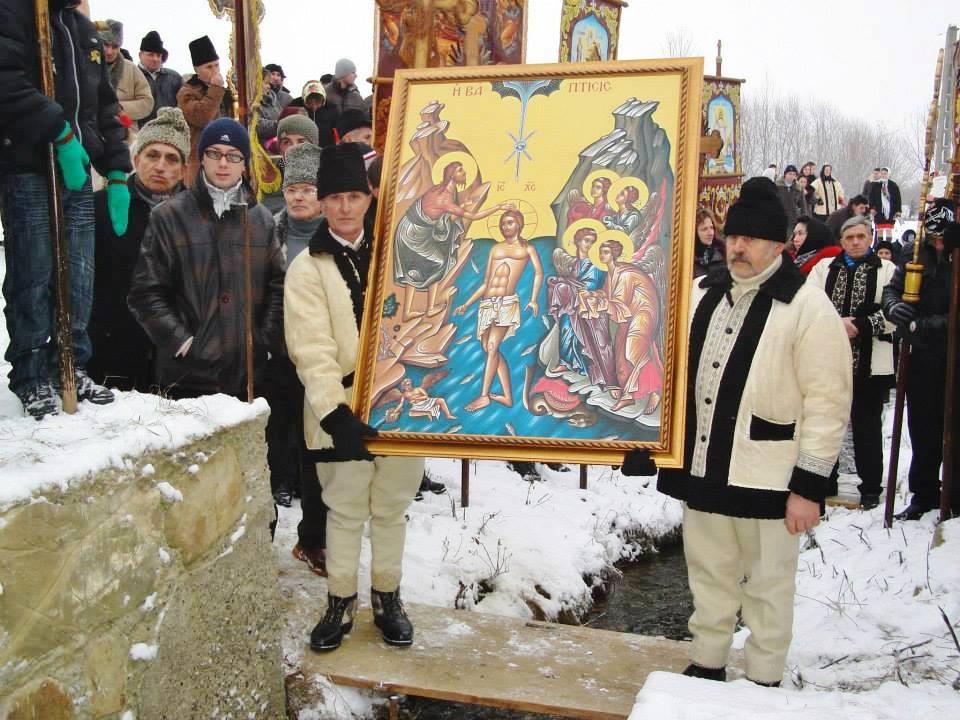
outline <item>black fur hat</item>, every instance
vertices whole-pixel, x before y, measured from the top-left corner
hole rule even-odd
[[[729,209],[723,231],[725,236],[738,235],[769,240],[784,243],[787,238],[788,220],[774,182],[765,177],[752,177],[741,186],[739,198]]]
[[[220,59],[212,42],[209,37],[205,35],[190,42],[189,47],[192,63],[195,68]]]
[[[317,178],[317,196],[321,199],[331,194],[357,191],[370,194],[370,190],[362,150],[354,143],[345,143],[323,148],[320,158],[320,162]]]
[[[158,32],[154,30],[150,30],[142,39],[140,49],[141,52],[150,52],[162,54],[162,62],[166,62],[168,55],[168,51],[164,48],[162,40]]]

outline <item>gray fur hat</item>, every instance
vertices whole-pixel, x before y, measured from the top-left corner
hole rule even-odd
[[[280,120],[277,127],[277,135],[278,139],[288,134],[296,134],[301,135],[306,138],[311,143],[315,145],[319,145],[319,133],[318,128],[314,121],[305,115],[299,114],[292,114]]]
[[[283,190],[292,185],[302,183],[308,183],[316,186],[321,153],[321,147],[311,143],[303,143],[290,148],[287,152],[284,159],[284,175],[282,187]]]
[[[111,44],[119,47],[123,45],[123,24],[119,21],[111,19],[100,21],[96,21],[94,24],[103,42]]]
[[[181,110],[176,107],[164,107],[159,110],[157,117],[142,127],[137,134],[133,149],[134,155],[138,154],[147,146],[154,143],[162,143],[170,145],[178,149],[185,160],[191,153],[190,129]]]

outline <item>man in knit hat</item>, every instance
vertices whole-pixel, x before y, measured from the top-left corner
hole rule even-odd
[[[94,22],[103,42],[104,57],[106,61],[111,83],[115,90],[122,113],[131,121],[138,122],[150,114],[154,105],[154,100],[149,83],[133,62],[124,57],[121,52],[123,41],[123,23],[108,18],[107,20]],[[130,134],[127,139],[132,142],[134,135]]]
[[[292,550],[293,557],[304,562],[315,573],[325,577],[326,517],[327,509],[323,502],[315,465],[309,458],[304,440],[303,421],[304,388],[289,357],[285,353],[271,357],[266,375],[268,389],[265,395],[271,407],[267,428],[268,458],[271,474],[271,488],[277,505],[291,506],[293,487],[300,487],[302,519],[298,526],[298,542]],[[306,142],[289,148],[285,155],[283,190],[285,206],[275,217],[275,236],[284,254],[287,267],[306,248],[319,227],[322,217],[321,202],[317,196],[317,179],[321,150],[315,143]],[[311,127],[313,123],[307,118],[303,118]]]
[[[210,122],[221,117],[232,117],[233,109],[233,99],[231,93],[227,90],[224,78],[220,70],[219,57],[209,37],[205,35],[190,42],[189,47],[195,74],[186,80],[177,95],[177,105],[182,111],[191,129],[191,154],[188,159],[184,180],[188,187],[193,185],[199,168],[200,156],[196,151],[201,134]]]
[[[317,182],[317,192],[324,216],[309,243],[308,252],[301,252],[289,267],[284,301],[285,335],[289,354],[305,387],[304,423],[306,445],[313,450],[324,501],[328,507],[327,542],[328,603],[326,613],[311,633],[311,648],[320,651],[336,649],[351,628],[357,600],[359,561],[364,524],[369,518],[372,549],[371,593],[374,621],[389,645],[411,645],[414,632],[399,597],[405,530],[405,512],[420,483],[424,466],[423,458],[372,456],[364,443],[378,432],[354,416],[348,404],[353,382],[371,251],[371,238],[364,230],[364,216],[370,202],[370,189],[361,151],[354,142],[323,148]]]
[[[222,118],[210,123],[198,138],[197,149],[202,163],[194,187],[159,205],[152,211],[134,270],[127,304],[155,347],[155,381],[164,393],[175,398],[224,393],[246,400],[247,374],[244,306],[250,301],[253,319],[254,377],[262,370],[268,354],[282,351],[283,257],[273,235],[273,217],[258,201],[242,175],[250,156],[250,141],[246,130],[232,119]],[[245,298],[244,212],[251,251],[252,298]]]
[[[177,107],[177,95],[183,83],[181,74],[164,66],[168,57],[168,53],[159,34],[156,30],[151,30],[141,40],[139,55],[139,68],[145,77],[150,87],[154,100],[153,109],[147,117],[140,121],[141,127],[156,117],[160,107]]]
[[[792,635],[793,606],[800,534],[816,525],[849,417],[852,379],[851,347],[840,318],[824,291],[805,282],[793,263],[782,257],[788,221],[773,181],[760,177],[743,183],[739,200],[730,207],[725,226],[726,265],[709,273],[695,286],[691,305],[684,463],[680,470],[661,470],[657,489],[684,502],[683,540],[695,610],[688,624],[693,637],[687,675],[722,681],[739,611],[751,633],[745,645],[746,677],[759,684],[779,685]],[[633,452],[625,458],[624,472],[647,474],[653,468],[636,468],[638,458]]]
[[[357,75],[355,63],[345,57],[336,62],[333,80],[325,86],[326,98],[327,105],[336,108],[340,113],[352,109],[364,111],[364,101],[355,83]]]
[[[319,133],[316,125],[307,115],[297,114],[292,114],[280,120],[278,124],[277,135],[281,156],[285,158],[288,151],[295,146],[306,143],[319,147]]]
[[[190,146],[189,128],[180,109],[162,108],[158,117],[141,128],[132,149],[135,172],[126,180],[131,195],[127,231],[122,237],[116,234],[108,220],[107,194],[105,190],[94,193],[96,243],[95,248],[94,299],[89,329],[93,352],[88,371],[96,382],[123,390],[149,391],[152,383],[151,361],[154,346],[129,311],[126,301],[134,268],[153,208],[182,190],[183,173]]]

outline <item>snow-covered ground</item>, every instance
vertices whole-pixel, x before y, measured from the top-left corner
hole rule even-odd
[[[793,643],[783,690],[766,690],[738,680],[724,685],[655,673],[638,699],[638,717],[677,718],[794,717],[806,720],[833,718],[960,718],[960,694],[952,687],[960,676],[960,655],[945,618],[956,627],[960,617],[960,519],[936,526],[933,513],[919,522],[899,523],[890,531],[883,528],[881,507],[870,512],[833,508],[801,556]],[[459,507],[459,462],[432,459],[427,466],[435,479],[447,483],[451,493],[410,505],[402,595],[409,601],[519,617],[541,614],[549,618],[582,613],[591,602],[591,582],[614,571],[613,564],[676,532],[681,521],[679,504],[657,493],[649,479],[625,478],[608,468],[592,467],[587,491],[579,490],[577,473],[544,472],[544,483],[525,483],[499,463],[479,462],[474,467],[470,508]],[[7,389],[5,364],[0,373],[0,507],[89,472],[240,420],[264,409],[221,397],[175,402],[125,392],[109,407],[81,406],[78,415],[50,417],[39,423],[23,415],[17,400]],[[275,546],[282,570],[299,591],[322,598],[326,584],[290,556],[300,509],[281,509]],[[326,703],[301,717],[346,717],[370,712],[372,698],[356,690],[337,688]],[[285,662],[293,669],[307,646],[299,630],[284,637]],[[369,548],[364,550],[360,587],[369,587]],[[904,475],[910,460],[906,440],[901,465]],[[0,329],[0,352],[7,346],[5,332]],[[746,630],[734,642],[742,647]]]

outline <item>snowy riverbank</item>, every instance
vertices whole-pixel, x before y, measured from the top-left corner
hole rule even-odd
[[[752,717],[853,718],[953,717],[960,715],[960,694],[951,687],[960,675],[960,654],[940,611],[957,627],[960,614],[960,519],[936,527],[932,513],[919,522],[899,523],[890,531],[883,528],[881,507],[869,512],[834,508],[816,532],[816,542],[801,555],[793,644],[783,690],[762,690],[742,681],[714,686],[675,676],[654,675],[639,701],[646,717],[668,718],[745,717],[744,708],[756,708]],[[680,505],[656,492],[652,479],[624,477],[606,467],[592,467],[587,491],[579,490],[577,472],[557,473],[544,469],[544,483],[525,483],[499,463],[478,462],[472,477],[471,507],[464,511],[459,504],[459,462],[433,459],[428,466],[435,479],[447,483],[450,493],[410,505],[403,595],[408,601],[518,617],[565,618],[582,613],[591,603],[593,581],[614,572],[613,563],[634,556],[640,547],[678,532]],[[22,415],[19,404],[6,387],[6,365],[0,380],[0,502],[16,502],[28,493],[63,484],[96,468],[117,463],[188,434],[201,433],[264,410],[261,400],[253,407],[222,397],[175,403],[125,392],[114,405],[97,408],[84,403],[76,417],[51,417],[39,423]],[[297,506],[281,510],[275,548],[285,578],[283,592],[323,597],[326,584],[289,556],[300,515]],[[338,687],[325,705],[300,718],[350,717],[347,706],[360,717],[371,710],[371,695]],[[292,669],[306,648],[306,637],[287,632],[284,638],[285,663]],[[369,547],[364,550],[361,588],[369,585]],[[910,451],[905,440],[901,482],[905,483]],[[7,346],[6,332],[0,327],[0,351]]]

